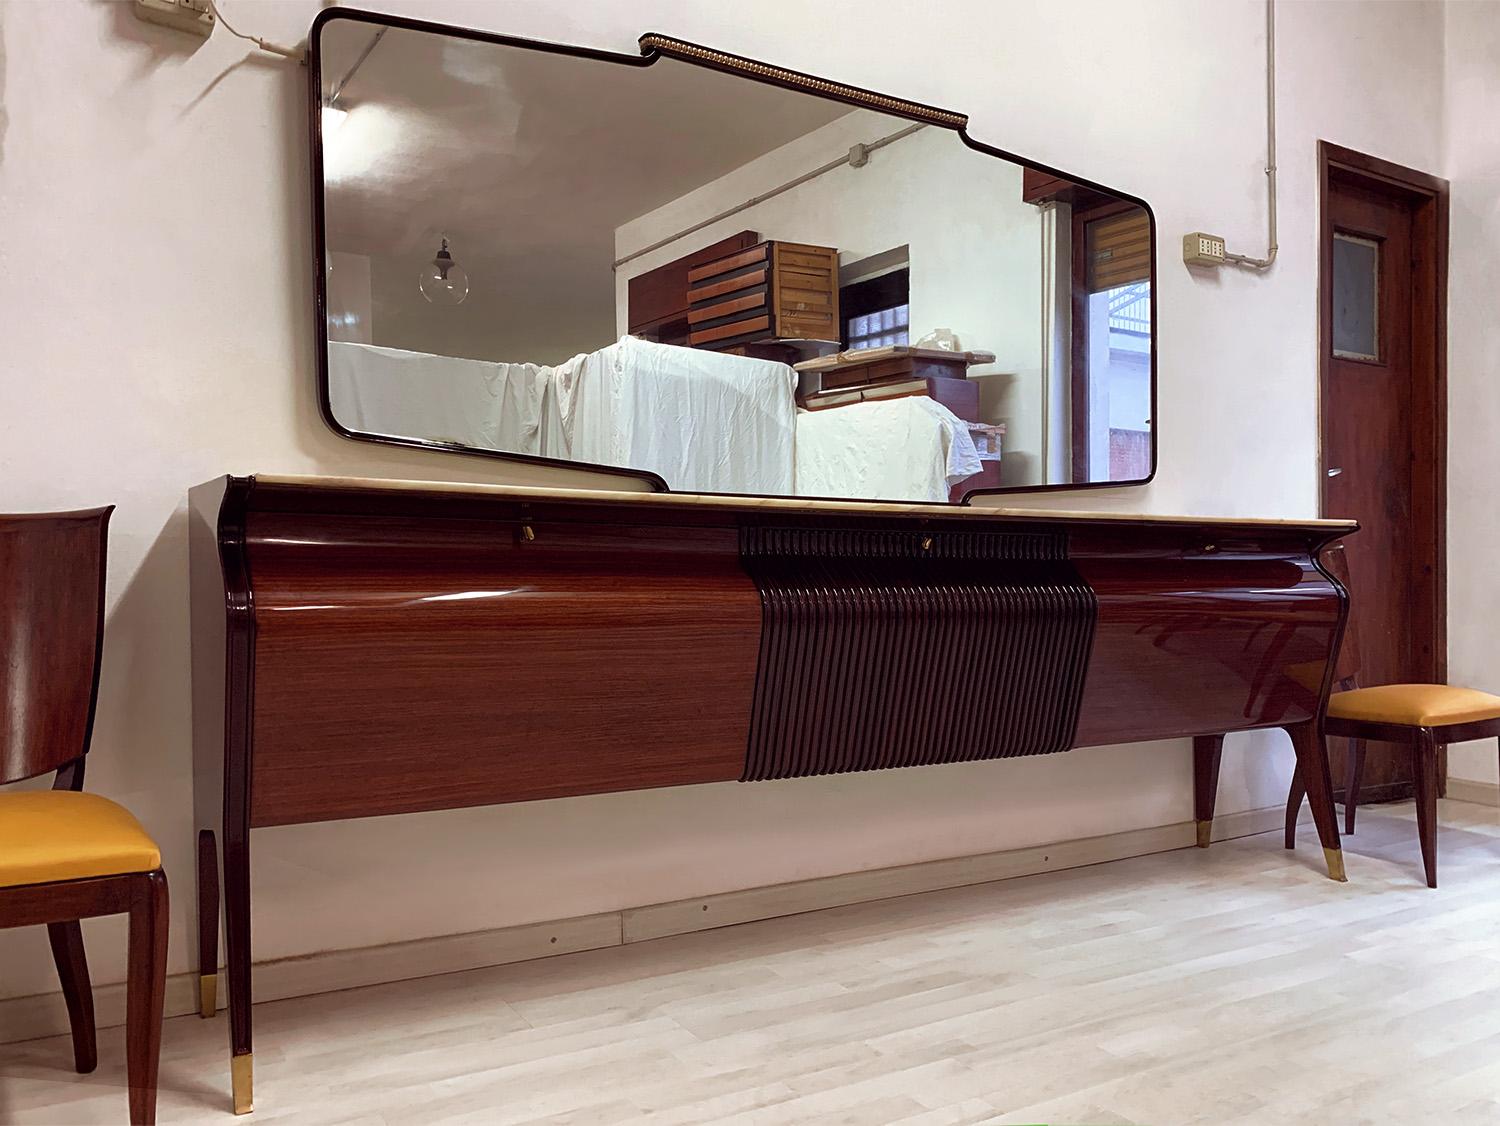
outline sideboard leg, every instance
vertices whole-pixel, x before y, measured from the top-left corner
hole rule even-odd
[[[1347,880],[1340,842],[1336,811],[1333,803],[1331,778],[1325,740],[1316,722],[1311,721],[1286,728],[1297,756],[1297,774],[1306,790],[1308,800],[1325,854],[1330,878],[1340,881]]]
[[[236,832],[233,826],[226,826],[224,848],[224,882],[227,986],[232,1055],[231,1066],[234,1113],[247,1114],[253,1109],[252,1067],[250,900],[248,831]]]
[[[1194,736],[1193,742],[1196,845],[1200,848],[1208,848],[1211,840],[1224,734]]]
[[[218,955],[220,902],[219,887],[219,863],[215,835],[212,829],[200,829],[198,836],[197,865],[197,914],[200,1017],[213,1018],[217,1010]]]

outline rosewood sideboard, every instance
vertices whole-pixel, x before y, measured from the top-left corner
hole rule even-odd
[[[191,490],[195,777],[200,971],[205,1015],[213,1015],[222,887],[235,1111],[251,1109],[251,830],[261,827],[709,782],[739,782],[1065,752],[1070,748],[1281,726],[1290,733],[1332,877],[1344,876],[1320,721],[1347,612],[1347,594],[1317,563],[1322,546],[1355,530],[1351,522],[1146,517],[978,507],[815,502],[384,481],[257,476],[221,478]],[[1199,827],[1212,818],[1214,778],[1199,778]]]

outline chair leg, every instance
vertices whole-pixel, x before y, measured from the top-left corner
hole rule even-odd
[[[1198,848],[1208,848],[1211,840],[1223,740],[1223,734],[1195,736],[1193,743],[1194,765],[1194,788],[1196,843]]]
[[[80,922],[76,921],[48,923],[47,928],[53,956],[69,1016],[77,1073],[89,1073],[97,1067],[96,1033],[91,986],[82,937]]]
[[[1413,772],[1419,836],[1426,880],[1428,888],[1437,888],[1437,793],[1438,789],[1437,766],[1437,748],[1430,729],[1422,728],[1413,749]]]
[[[1332,787],[1326,750],[1326,741],[1316,721],[1309,721],[1287,728],[1298,762],[1298,775],[1306,789],[1308,801],[1323,848],[1330,878],[1341,882],[1347,880],[1340,843],[1336,811],[1332,799]]]
[[[1356,811],[1365,762],[1366,744],[1365,739],[1350,739],[1346,768],[1345,805],[1345,834],[1354,834]]]
[[[155,1126],[157,1089],[168,941],[168,892],[165,874],[159,869],[136,878],[129,918],[129,946],[126,1037],[130,1119],[131,1126]]]
[[[1302,805],[1306,795],[1306,789],[1302,782],[1300,765],[1296,765],[1294,769],[1289,789],[1285,818],[1285,826],[1284,847],[1289,850],[1295,849],[1297,825]]]

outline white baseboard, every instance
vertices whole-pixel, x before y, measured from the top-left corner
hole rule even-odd
[[[1449,776],[1446,783],[1445,798],[1490,806],[1500,806],[1500,784],[1459,778]]]
[[[255,964],[254,1001],[261,1002],[462,971],[611,946],[851,904],[1001,880],[1191,847],[1196,837],[1193,821],[1012,850],[946,859],[736,891],[594,915],[386,945],[345,949]],[[60,992],[0,1000],[0,1043],[68,1034],[69,1026]],[[1213,840],[1226,840],[1270,831],[1282,825],[1283,809],[1274,807],[1224,815],[1215,820]],[[168,1018],[197,1012],[199,992],[196,973],[169,975],[163,1012]],[[125,985],[121,983],[94,987],[96,1027],[103,1029],[125,1023]],[[221,974],[220,1007],[226,997]]]

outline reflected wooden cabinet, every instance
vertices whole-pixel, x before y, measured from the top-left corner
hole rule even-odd
[[[840,340],[838,253],[835,248],[777,241],[768,241],[693,268],[688,273],[690,346],[728,350],[765,341],[796,340],[836,341]]]
[[[704,264],[753,246],[761,240],[756,231],[746,230],[629,279],[627,285],[627,321],[629,334],[666,344],[687,345],[689,333],[688,309],[689,271]]]
[[[723,351],[752,353],[775,359],[796,358],[793,353],[762,352],[752,346],[782,340],[813,340],[836,341],[840,340],[838,252],[835,248],[760,239],[754,231],[745,231],[632,278],[627,282],[627,320],[630,333],[653,341]]]

